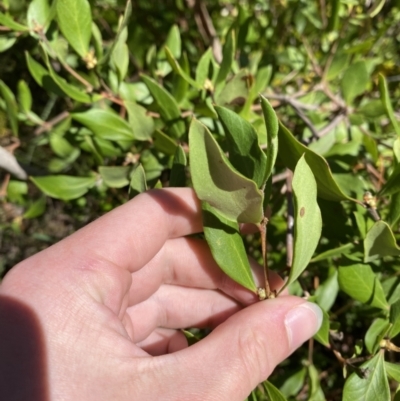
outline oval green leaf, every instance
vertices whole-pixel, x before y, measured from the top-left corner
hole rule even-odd
[[[131,167],[129,166],[99,166],[99,173],[103,180],[106,185],[111,188],[121,188],[129,185],[129,180],[128,178]]]
[[[338,272],[338,278],[340,289],[354,299],[371,306],[387,310],[389,307],[383,290],[380,281],[369,265],[357,264],[346,266],[340,266]]]
[[[194,118],[189,129],[190,165],[190,169],[194,188],[198,197],[203,201],[208,203],[229,220],[241,222],[249,222],[257,224],[261,222],[263,214],[262,205],[263,197],[255,182],[245,177],[239,173],[232,167],[216,141],[206,127]]]
[[[288,280],[285,286],[289,285],[295,281],[307,267],[318,244],[321,235],[322,225],[321,213],[317,201],[317,188],[314,176],[306,161],[305,156],[302,156],[297,165],[294,172],[292,184],[294,204],[294,236],[293,261]]]
[[[395,131],[398,136],[400,136],[400,127],[394,115],[393,107],[392,106],[386,81],[383,75],[379,73],[379,88],[381,100],[382,102],[387,115],[392,124]]]
[[[245,248],[239,231],[239,227],[238,223],[227,219],[216,210],[205,202],[202,205],[204,234],[214,259],[220,268],[230,277],[236,282],[255,293],[256,288]]]
[[[111,111],[101,109],[93,108],[85,112],[79,113],[72,113],[71,116],[74,120],[79,122],[91,130],[94,134],[103,139],[116,141],[123,140],[133,140],[134,136],[130,125],[118,115]]]
[[[129,189],[129,198],[131,199],[134,197],[147,190],[147,185],[145,172],[143,167],[140,163],[131,174]]]
[[[45,194],[56,199],[69,200],[78,198],[84,195],[96,182],[96,177],[80,177],[61,175],[56,175],[54,176],[30,177],[30,180]]]
[[[5,102],[7,115],[9,120],[10,126],[13,133],[16,137],[18,134],[18,106],[15,97],[13,93],[7,85],[0,79],[0,94],[2,98],[3,98]]]
[[[286,397],[282,394],[280,390],[273,385],[273,384],[268,381],[264,381],[263,383],[265,390],[268,395],[269,399],[269,401],[287,401]]]
[[[34,0],[30,2],[27,13],[27,19],[28,25],[31,30],[36,31],[46,32],[47,29],[51,21],[51,17],[50,8],[48,0]]]
[[[214,107],[224,128],[227,140],[227,147],[229,154],[229,160],[236,170],[248,178],[256,182],[259,189],[265,184],[265,174],[267,162],[267,158],[265,154],[259,146],[258,137],[257,133],[251,124],[234,112],[224,107],[216,106]]]
[[[350,65],[345,72],[341,84],[341,89],[345,100],[347,104],[352,104],[354,98],[361,94],[366,90],[369,80],[369,76],[367,68],[365,61],[360,61]]]
[[[391,399],[384,361],[384,352],[379,352],[370,360],[361,365],[361,370],[362,374],[352,373],[346,381],[343,391],[343,401],[390,401]]]
[[[56,6],[58,23],[62,33],[74,50],[83,58],[88,55],[91,36],[92,19],[90,5],[88,0],[57,0]]]

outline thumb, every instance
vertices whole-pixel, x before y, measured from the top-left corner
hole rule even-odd
[[[277,365],[290,355],[293,351],[317,332],[322,322],[322,311],[317,305],[307,302],[303,299],[291,296],[286,296],[257,303],[235,314],[218,327],[206,338],[193,346],[169,356],[173,357],[173,366],[168,367],[170,374],[176,377],[170,377],[170,382],[178,393],[177,399],[243,401],[254,388],[261,382],[267,379]]]

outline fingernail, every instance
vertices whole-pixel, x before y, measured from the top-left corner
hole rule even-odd
[[[322,311],[316,303],[306,302],[292,309],[286,314],[285,323],[289,344],[290,349],[293,351],[310,338],[318,331],[322,323],[323,316]]]

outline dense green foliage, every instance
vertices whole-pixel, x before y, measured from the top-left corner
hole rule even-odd
[[[267,266],[288,278],[289,291],[318,303],[324,310],[324,323],[317,336],[276,369],[272,377],[249,396],[249,400],[381,400],[400,399],[399,383],[400,283],[399,273],[400,171],[399,83],[400,79],[400,2],[339,0],[324,1],[265,0],[170,0],[162,2],[147,0],[32,0],[1,0],[0,11],[0,151],[12,152],[16,158],[1,152],[0,269],[3,273],[24,257],[47,246],[149,187],[193,186],[204,205],[204,234],[218,263],[233,279],[256,292],[245,251],[263,264],[260,234],[240,235],[239,223],[259,223],[267,221]]]

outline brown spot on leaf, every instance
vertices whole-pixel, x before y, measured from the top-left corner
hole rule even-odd
[[[302,206],[299,213],[301,218],[302,217],[303,217],[305,213],[305,208],[303,207]]]

